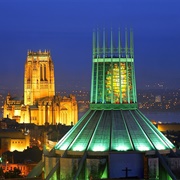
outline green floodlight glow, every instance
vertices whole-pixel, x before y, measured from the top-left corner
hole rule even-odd
[[[92,150],[95,151],[105,151],[107,149],[102,145],[97,145],[93,147]]]
[[[68,148],[69,144],[68,142],[66,143],[65,143],[61,146],[58,148],[61,150],[66,150]]]
[[[84,151],[86,147],[82,145],[78,145],[74,147],[73,150],[74,151]]]
[[[121,146],[123,145],[116,147],[115,150],[120,151],[126,151],[130,149],[129,147],[125,146]]]
[[[166,149],[165,146],[164,146],[161,144],[157,144],[156,147],[158,150],[162,150]]]
[[[0,163],[2,163],[2,157],[0,157]]]
[[[150,150],[150,148],[144,145],[140,145],[136,148],[140,151],[146,151]]]

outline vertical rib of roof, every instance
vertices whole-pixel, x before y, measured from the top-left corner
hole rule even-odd
[[[80,127],[81,123],[84,123],[83,122],[87,116],[91,113],[92,113],[88,119],[87,121],[89,121],[95,112],[96,111],[93,111],[89,110],[88,113],[85,114],[85,116],[83,116],[82,120],[75,125],[65,136],[65,137],[62,138],[58,144],[58,147],[56,144],[56,149],[59,148],[60,148],[60,146],[65,142],[63,141],[67,141],[67,140],[70,136],[78,127],[79,125]],[[83,124],[82,128],[85,126]],[[68,148],[70,144],[69,144],[67,148],[66,149]],[[87,123],[86,121],[85,125]],[[78,135],[78,132],[77,133]]]
[[[169,141],[170,140],[166,138],[157,128],[153,125],[152,124],[146,116],[145,118],[145,116],[142,112],[137,109],[138,110],[135,110],[139,115],[140,116],[142,117],[144,121],[153,131],[159,138],[164,145],[166,145],[166,147],[173,148],[174,148],[174,145]]]
[[[122,112],[124,111],[122,110],[121,109],[121,113],[125,127],[129,138],[129,140],[133,150],[135,150],[135,148],[132,140],[131,135],[129,131],[129,129],[125,120],[124,116]]]
[[[69,150],[75,141],[80,135],[83,130],[91,119],[96,112],[97,111],[90,111],[94,113],[92,113],[92,115],[88,118],[88,122],[87,120],[85,124],[83,127],[80,131],[75,137],[74,135],[74,139],[70,142],[62,156],[63,157],[65,157],[67,154],[68,148]],[[88,114],[89,115],[90,112],[89,113],[85,116],[86,118]],[[67,140],[66,138],[65,140]]]
[[[96,109],[91,116],[87,121],[83,127],[81,129],[77,135],[76,137],[75,135],[75,137],[71,143],[70,144],[68,148],[66,149],[70,149],[72,145],[73,145],[76,140],[81,134],[86,127],[89,122],[96,112]]]
[[[58,148],[63,141],[72,133],[72,130],[73,132],[75,128],[76,130],[76,128],[85,118],[90,112],[92,110],[89,109],[77,123],[64,135],[56,145],[55,148]]]
[[[93,133],[89,141],[88,145],[86,149],[87,151],[89,149],[92,141],[94,137],[99,125],[101,120],[104,113],[104,110],[102,110],[101,115],[97,123]]]
[[[96,124],[97,124],[102,112],[100,111],[96,111],[91,118],[88,123],[84,125],[86,127],[80,127],[83,128],[81,132],[79,130],[78,138],[76,138],[76,139],[72,146],[67,150],[80,151],[85,151],[87,148],[89,141],[89,140],[91,137],[94,131],[95,126],[96,128]]]
[[[131,110],[130,113],[137,124],[142,132],[145,136],[147,140],[150,144],[153,149],[156,149],[154,145],[149,137],[143,128],[139,123],[138,121],[133,114]]]

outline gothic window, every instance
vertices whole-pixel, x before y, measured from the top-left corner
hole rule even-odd
[[[31,71],[30,66],[26,69],[28,69],[27,76],[27,80],[30,81],[31,73]]]
[[[43,78],[42,65],[40,65],[40,79],[42,82]]]
[[[48,80],[46,78],[46,65],[44,65],[44,80]]]

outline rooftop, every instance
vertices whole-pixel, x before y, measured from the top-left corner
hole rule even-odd
[[[131,151],[142,152],[160,150],[169,150],[175,148],[173,144],[147,119],[138,109],[134,110],[89,110],[69,132],[59,141],[55,147],[56,150],[65,151],[66,149],[69,153],[73,152],[71,151],[82,152],[86,151],[90,153],[93,152],[110,152],[108,151],[119,152]]]

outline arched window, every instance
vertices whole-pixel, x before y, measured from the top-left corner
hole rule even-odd
[[[44,65],[44,80],[46,80],[46,65]]]
[[[40,79],[42,82],[43,78],[43,74],[42,69],[43,71],[42,66],[41,64],[40,67]]]
[[[31,75],[31,69],[29,65],[27,75],[27,80],[30,81]]]

